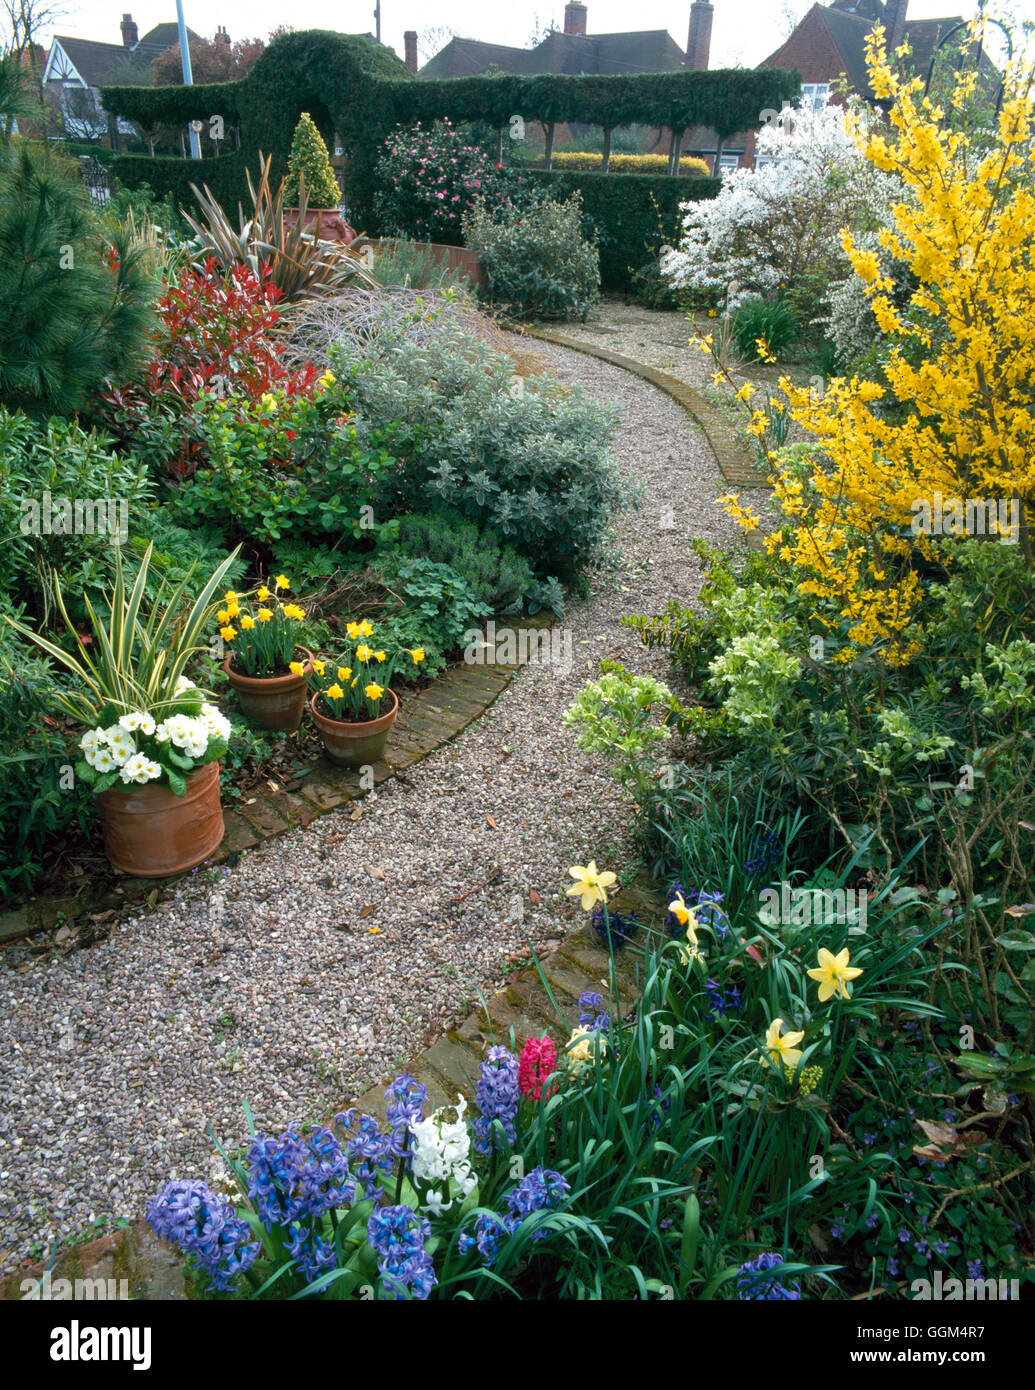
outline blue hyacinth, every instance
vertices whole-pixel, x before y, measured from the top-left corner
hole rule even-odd
[[[516,1119],[520,1097],[518,1058],[503,1047],[495,1046],[490,1048],[485,1062],[481,1063],[476,1091],[476,1101],[482,1116],[472,1119],[473,1145],[478,1153],[487,1154],[500,1139],[494,1129],[494,1121],[499,1121],[508,1142],[512,1145],[516,1142]]]
[[[431,1257],[425,1252],[425,1241],[430,1235],[430,1224],[426,1218],[419,1217],[408,1205],[378,1207],[370,1216],[367,1227],[367,1239],[378,1259],[378,1269],[389,1298],[396,1300],[409,1296],[421,1300],[426,1299],[437,1282]]]
[[[603,997],[600,993],[591,991],[583,991],[580,995],[578,1000],[579,1012],[579,1026],[587,1026],[594,1031],[609,1031],[611,1022],[611,1018],[609,1013],[601,1009],[603,1002]]]
[[[229,1289],[235,1277],[249,1268],[259,1254],[260,1242],[250,1240],[250,1229],[227,1199],[211,1191],[205,1184],[198,1181],[171,1181],[149,1205],[145,1217],[157,1236],[173,1243],[185,1254],[192,1257],[209,1278],[211,1289],[222,1291]]]
[[[507,1212],[503,1214],[487,1213],[478,1216],[474,1224],[474,1235],[461,1231],[458,1238],[458,1249],[464,1255],[476,1246],[486,1268],[497,1261],[503,1239],[518,1229],[525,1219],[538,1211],[555,1210],[571,1187],[560,1173],[537,1166],[506,1194],[504,1200]],[[543,1239],[555,1229],[549,1222],[545,1222],[530,1234],[533,1240]]]
[[[348,1159],[335,1137],[324,1127],[315,1125],[304,1139],[292,1126],[278,1139],[257,1135],[248,1151],[248,1194],[267,1230],[297,1221],[302,1218],[320,1216],[330,1209],[352,1204],[355,1193],[355,1182],[350,1175]]]
[[[737,1272],[738,1299],[758,1301],[801,1300],[800,1286],[796,1282],[782,1283],[781,1276],[759,1277],[763,1273],[782,1266],[785,1260],[779,1253],[765,1252],[752,1261],[744,1263]]]

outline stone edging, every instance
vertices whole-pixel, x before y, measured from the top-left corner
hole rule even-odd
[[[665,392],[691,415],[703,430],[724,478],[733,486],[751,488],[767,488],[768,483],[764,474],[755,464],[734,430],[715,407],[698,391],[681,380],[637,360],[566,336],[552,330],[523,326],[519,331],[523,335],[586,354],[630,372]]]

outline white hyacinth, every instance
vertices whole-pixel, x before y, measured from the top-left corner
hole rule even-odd
[[[409,1126],[413,1141],[411,1152],[413,1177],[424,1183],[445,1184],[445,1191],[431,1190],[426,1193],[423,1209],[437,1214],[453,1205],[445,1200],[452,1179],[465,1199],[477,1185],[477,1177],[472,1174],[470,1160],[470,1135],[463,1117],[467,1102],[460,1096],[455,1107],[457,1119],[449,1123],[444,1118],[446,1106],[437,1110],[428,1117]]]

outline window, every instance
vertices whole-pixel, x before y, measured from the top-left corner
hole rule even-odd
[[[801,92],[804,105],[814,111],[820,111],[824,109],[828,102],[830,91],[829,81],[824,83],[811,83],[802,85]]]
[[[731,151],[721,153],[719,160],[719,171],[721,177],[722,172],[736,170],[740,166],[742,151]]]

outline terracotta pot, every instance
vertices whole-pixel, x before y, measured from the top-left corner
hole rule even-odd
[[[354,768],[375,764],[383,755],[390,731],[398,712],[398,697],[389,689],[392,705],[389,711],[373,720],[353,723],[335,720],[322,715],[317,708],[318,694],[314,694],[310,702],[310,708],[319,731],[328,757],[339,765]]]
[[[106,854],[114,867],[135,877],[156,878],[178,874],[199,864],[214,854],[224,836],[224,823],[220,797],[219,764],[217,760],[186,776],[186,794],[177,797],[168,787],[145,785],[125,790],[112,788],[95,796],[99,810]]]
[[[344,219],[339,208],[316,208],[308,207],[303,228],[322,241],[338,241],[348,246],[356,237],[357,233]],[[284,207],[282,214],[285,229],[288,233],[298,224],[300,217],[300,208]]]
[[[305,702],[306,678],[291,673],[281,676],[258,678],[236,673],[231,667],[232,656],[223,661],[223,666],[249,723],[264,730],[293,732],[298,728]],[[300,645],[295,650],[304,654],[304,667],[307,672],[311,668],[313,653]]]

